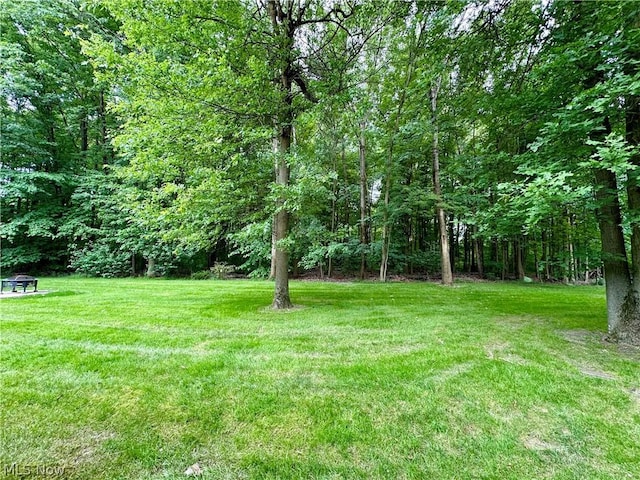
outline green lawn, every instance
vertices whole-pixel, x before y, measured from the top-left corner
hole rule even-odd
[[[188,466],[198,462],[204,471],[200,478],[453,479],[640,479],[640,350],[607,345],[600,340],[606,328],[604,290],[600,287],[543,286],[518,284],[462,283],[451,288],[419,283],[380,284],[292,282],[292,300],[302,308],[285,313],[268,311],[273,286],[268,282],[226,281],[111,280],[58,278],[41,280],[40,287],[55,294],[1,300],[2,443],[0,475],[12,477],[10,465],[33,473],[19,478],[36,478],[35,466],[64,467],[64,479],[182,479]]]

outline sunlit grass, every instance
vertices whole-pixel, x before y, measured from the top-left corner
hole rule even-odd
[[[178,479],[196,461],[204,470],[202,478],[258,478],[609,479],[640,478],[640,352],[602,343],[601,337],[606,328],[604,293],[600,287],[581,287],[464,283],[448,289],[435,284],[291,283],[293,301],[302,308],[286,313],[268,311],[273,287],[268,282],[224,281],[107,280],[61,278],[41,280],[41,287],[55,294],[0,300],[2,312],[2,465],[63,465],[68,479]]]

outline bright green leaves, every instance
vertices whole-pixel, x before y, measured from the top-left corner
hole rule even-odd
[[[0,47],[3,60],[0,73],[0,107],[2,136],[1,149],[2,161],[3,267],[8,270],[21,269],[66,269],[67,247],[73,237],[71,233],[73,222],[66,224],[64,220],[73,217],[72,192],[83,180],[82,175],[87,169],[100,168],[111,156],[106,136],[106,130],[110,121],[104,109],[104,91],[94,80],[92,68],[80,50],[80,39],[88,37],[88,29],[106,25],[101,17],[83,8],[76,2],[61,0],[46,2],[19,0],[11,2],[3,1],[0,7],[2,37]]]

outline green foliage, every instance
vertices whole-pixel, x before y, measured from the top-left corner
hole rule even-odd
[[[209,268],[211,273],[212,277],[220,280],[228,278],[229,275],[235,272],[235,266],[228,264],[224,262],[215,262],[213,266]]]
[[[72,252],[69,266],[75,271],[82,274],[107,278],[122,277],[131,275],[131,253],[120,250],[102,242],[94,244],[88,244],[82,248],[74,251],[72,246]]]
[[[0,18],[2,65],[0,72],[0,113],[2,117],[0,146],[2,187],[0,197],[3,223],[0,232],[3,242],[2,266],[6,269],[60,270],[66,268],[69,253],[66,247],[73,241],[63,220],[74,213],[70,200],[75,188],[80,185],[87,170],[101,167],[110,158],[110,149],[107,144],[106,129],[111,122],[104,108],[104,86],[94,81],[92,68],[80,51],[80,42],[90,28],[109,30],[108,18],[101,12],[83,8],[76,2],[61,0],[38,2],[25,0],[9,1],[0,2]]]
[[[239,269],[248,273],[253,278],[266,278],[269,274],[271,254],[271,222],[267,221],[262,223],[254,222],[247,225],[239,231],[231,234],[229,238],[234,247],[231,254],[240,256],[245,260]]]
[[[213,258],[240,265],[239,271],[259,276],[269,275],[273,217],[280,208],[291,213],[290,234],[278,243],[290,252],[291,266],[350,274],[359,272],[363,258],[370,273],[380,264],[383,231],[389,233],[389,271],[408,274],[438,274],[438,239],[434,210],[437,204],[446,209],[454,265],[467,272],[479,271],[481,255],[488,274],[515,276],[514,250],[521,246],[527,271],[554,278],[598,268],[600,260],[592,175],[595,166],[613,170],[624,188],[636,182],[638,149],[625,130],[625,108],[640,91],[637,50],[640,39],[633,2],[578,3],[537,1],[464,3],[357,2],[329,12],[334,4],[313,0],[299,10],[301,24],[293,41],[262,3],[255,8],[241,1],[211,2],[66,1],[38,2],[2,2],[0,105],[2,112],[2,269],[73,269],[95,275],[139,274],[150,261],[160,274],[200,271]],[[432,154],[435,128],[439,133],[441,196],[434,195]],[[289,151],[274,153],[273,137],[282,125],[294,127]],[[285,160],[291,169],[290,185],[274,184],[274,164]],[[623,198],[623,222],[628,231],[638,218]],[[286,65],[292,74],[290,91],[280,83]],[[437,109],[433,112],[430,93],[439,81]],[[605,118],[611,124],[611,134],[601,130]],[[587,82],[588,72],[597,72],[597,81]],[[360,204],[360,187],[365,189],[364,210]],[[360,173],[360,152],[364,155],[365,171]]]
[[[193,280],[208,280],[212,278],[212,272],[205,270],[201,270],[203,271],[198,271],[191,274],[190,278]]]

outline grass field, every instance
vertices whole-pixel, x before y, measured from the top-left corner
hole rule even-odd
[[[111,280],[60,278],[40,280],[41,289],[54,291],[48,295],[1,299],[1,398],[2,444],[0,477],[102,479],[183,479],[185,469],[197,462],[204,472],[199,478],[446,479],[640,479],[640,350],[605,344],[601,339],[606,326],[603,288],[486,283],[461,283],[452,288],[420,283],[381,284],[292,282],[292,299],[301,308],[285,313],[269,311],[272,287],[268,282],[226,281]]]

